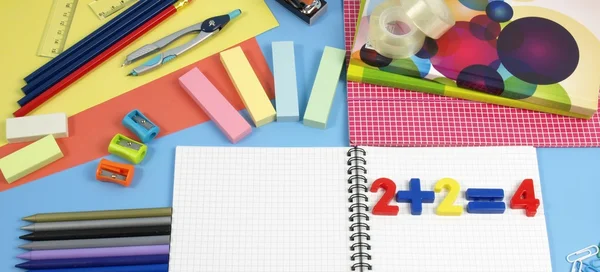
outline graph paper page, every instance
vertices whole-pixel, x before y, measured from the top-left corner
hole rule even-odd
[[[370,242],[372,259],[370,263],[375,271],[394,272],[399,271],[440,272],[508,272],[552,272],[543,203],[539,207],[535,217],[527,217],[523,209],[510,209],[510,199],[523,180],[527,178],[533,178],[536,198],[543,202],[535,148],[528,147],[490,147],[486,148],[366,148],[367,177],[370,184],[377,179],[383,177],[393,180],[397,186],[396,190],[408,190],[410,178],[420,178],[422,190],[433,191],[436,182],[443,178],[451,178],[459,182],[460,192],[454,204],[465,206],[461,216],[439,216],[434,212],[448,191],[436,192],[434,203],[423,203],[422,215],[411,215],[409,203],[397,203],[394,198],[390,204],[399,206],[399,214],[395,216],[370,215]],[[464,191],[469,188],[504,188],[505,214],[469,214],[466,210],[467,202]],[[370,193],[368,206],[372,208],[384,193],[382,189],[376,193]]]
[[[349,271],[350,261],[348,220],[347,165],[346,148],[263,148],[177,147],[176,153],[172,235],[169,270],[175,272],[220,271],[261,271],[293,272],[300,271]]]

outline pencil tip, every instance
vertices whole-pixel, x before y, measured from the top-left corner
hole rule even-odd
[[[26,252],[24,253],[23,253],[17,256],[17,258],[24,259],[26,260],[29,259],[30,255],[30,252]]]
[[[25,250],[30,250],[32,249],[31,244],[32,243],[26,243],[28,244],[24,244],[20,246],[18,247]]]
[[[21,230],[30,231],[34,231],[34,229],[33,224],[32,224],[25,226],[21,227]]]
[[[31,222],[35,219],[35,215],[31,215],[33,216],[24,217],[22,220],[26,221],[30,221]]]

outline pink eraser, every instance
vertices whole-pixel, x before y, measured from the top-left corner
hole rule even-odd
[[[191,97],[216,124],[232,143],[235,143],[251,133],[252,129],[249,123],[241,115],[227,100],[206,77],[199,69],[195,68],[179,78],[180,84]]]

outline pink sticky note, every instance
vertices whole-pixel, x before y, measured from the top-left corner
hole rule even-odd
[[[179,78],[180,84],[191,97],[216,124],[232,143],[235,143],[251,133],[252,129],[250,125],[205,76],[199,69],[195,68]]]

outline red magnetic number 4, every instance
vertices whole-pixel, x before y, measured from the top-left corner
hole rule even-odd
[[[534,190],[533,181],[532,179],[525,179],[521,184],[515,193],[510,201],[510,209],[525,209],[527,217],[534,217],[540,204],[539,199],[536,199]]]
[[[375,215],[397,215],[399,211],[399,206],[393,206],[389,205],[390,202],[394,197],[396,193],[396,184],[391,180],[387,178],[380,178],[375,180],[370,189],[371,192],[376,193],[381,187],[385,192],[381,198],[373,208],[372,213]]]

